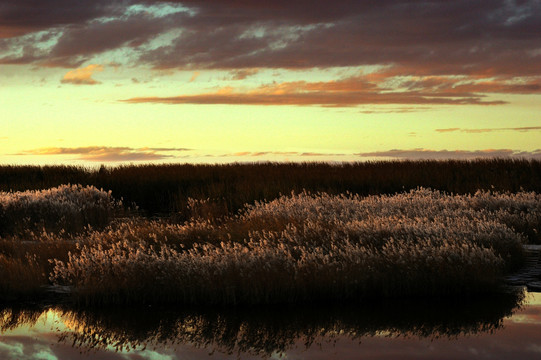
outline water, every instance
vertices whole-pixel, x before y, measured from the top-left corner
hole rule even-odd
[[[113,308],[80,311],[63,306],[37,307],[6,307],[0,310],[0,359],[127,359],[131,360],[216,359],[254,359],[269,358],[304,359],[541,359],[541,294],[517,292],[512,294],[493,295],[470,299],[439,299],[395,300],[355,304],[206,309],[161,307]]]

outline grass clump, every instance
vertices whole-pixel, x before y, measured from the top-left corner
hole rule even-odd
[[[20,235],[34,231],[42,231],[72,233],[83,231],[85,227],[90,226],[101,228],[105,227],[113,217],[115,210],[121,204],[113,200],[111,192],[102,191],[92,186],[70,185],[62,185],[57,187],[45,190],[34,190],[14,192],[0,192],[0,237],[5,237],[11,235]]]

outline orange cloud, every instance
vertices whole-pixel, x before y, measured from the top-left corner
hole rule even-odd
[[[236,91],[230,87],[223,88],[211,93],[169,97],[137,97],[119,101],[130,103],[194,104],[226,104],[249,105],[289,105],[304,106],[313,105],[329,107],[350,107],[365,104],[405,104],[409,105],[424,104],[472,104],[487,105],[504,104],[504,101],[489,101],[483,100],[484,95],[471,93],[458,93],[442,92],[434,89],[424,90],[412,90],[394,91],[370,82],[361,77],[353,77],[340,80],[325,82],[311,82],[299,81],[267,84],[248,91]]]
[[[443,129],[437,129],[434,131],[442,133],[453,132],[460,131],[460,128],[447,128]]]
[[[62,79],[61,83],[67,84],[84,85],[93,85],[101,83],[93,79],[92,77],[95,72],[100,72],[104,70],[104,66],[96,64],[92,64],[82,68],[80,68],[67,72]]]
[[[197,71],[193,72],[193,73],[189,81],[189,82],[193,82],[194,81],[200,76],[200,72],[198,71]]]

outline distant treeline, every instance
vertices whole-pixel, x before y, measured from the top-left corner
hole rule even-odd
[[[336,164],[318,163],[267,163],[208,165],[199,164],[127,165],[94,169],[75,166],[0,166],[0,191],[16,191],[51,188],[64,184],[94,185],[105,190],[112,190],[112,195],[118,199],[123,198],[124,204],[136,204],[145,215],[163,215],[175,213],[190,215],[187,211],[188,199],[211,199],[219,208],[219,212],[234,212],[245,204],[260,200],[270,200],[293,191],[298,193],[303,190],[333,194],[349,192],[360,195],[391,194],[421,187],[425,187],[459,194],[474,193],[480,189],[504,192],[529,191],[541,192],[541,160],[515,160],[491,159],[470,161],[386,161]]]

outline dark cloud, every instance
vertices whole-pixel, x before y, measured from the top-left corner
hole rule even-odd
[[[397,66],[399,72],[426,74],[539,74],[537,63],[540,57],[538,44],[541,38],[541,4],[537,1],[524,1],[519,4],[507,1],[492,1],[470,0],[421,2],[408,0],[355,2],[349,1],[295,1],[272,3],[233,0],[220,2],[204,1],[184,1],[186,5],[194,6],[199,12],[185,25],[190,31],[183,34],[168,47],[150,51],[142,56],[141,60],[160,68],[169,67],[231,68],[262,67],[275,68],[299,68],[388,64]],[[197,43],[201,50],[195,57],[193,43]],[[254,29],[259,30],[259,36],[250,36]]]
[[[95,0],[91,1],[83,0],[18,0],[14,1],[8,0],[2,0],[0,3],[0,38],[6,38],[18,36],[33,32],[50,29],[62,26],[76,25],[80,25],[90,20],[106,16],[117,16],[123,12],[125,1],[117,0]]]
[[[416,79],[411,79],[412,77],[406,77],[399,85],[410,90],[415,90],[419,89],[461,94],[464,93],[470,93],[525,94],[541,94],[541,77],[531,78],[526,81],[517,81],[517,79],[501,79],[481,80],[464,77],[442,76],[425,76],[423,77],[414,77]],[[384,74],[378,74],[384,78]]]
[[[175,152],[181,152],[188,151],[191,149],[179,148],[142,148],[120,147],[90,146],[89,147],[83,147],[67,148],[59,147],[34,149],[25,151],[15,155],[76,155],[78,160],[101,162],[145,161],[162,160],[177,157],[168,153]]]
[[[470,150],[456,150],[452,151],[448,150],[439,150],[419,149],[403,150],[393,149],[393,150],[363,153],[355,154],[362,157],[381,157],[397,159],[425,160],[434,160],[457,159],[464,160],[482,158],[516,158],[541,159],[541,149],[528,152],[529,151],[520,151],[505,149],[493,150],[495,149],[468,151]]]
[[[140,46],[147,43],[155,37],[175,27],[176,22],[184,15],[177,13],[161,16],[146,12],[136,12],[114,17],[92,19],[80,24],[68,25],[50,29],[50,33],[55,35],[55,40],[52,44],[43,45],[49,39],[43,39],[43,35],[37,36],[29,35],[19,39],[4,40],[4,47],[13,49],[13,54],[0,58],[0,63],[15,64],[34,63],[47,66],[77,67],[94,56],[107,51],[126,48],[127,54],[135,50]]]
[[[219,24],[229,23],[233,20],[238,22],[267,21],[283,22],[288,21],[303,24],[309,24],[334,21],[350,15],[350,14],[376,7],[381,7],[394,1],[382,0],[368,0],[364,1],[350,0],[340,0],[331,2],[324,0],[297,0],[293,1],[287,0],[262,1],[246,0],[222,0],[218,2],[213,0],[173,0],[167,2],[180,4],[196,9],[201,16],[218,18],[223,20]],[[150,0],[144,2],[154,4],[163,2]]]
[[[14,1],[0,0],[0,64],[33,64],[74,68],[90,64],[96,56],[108,51],[122,49],[124,65],[144,65],[159,69],[215,69],[230,70],[233,78],[242,79],[253,74],[251,69],[277,68],[298,69],[337,67],[358,67],[364,65],[387,65],[378,74],[381,80],[392,80],[414,93],[439,93],[443,100],[425,99],[421,103],[464,103],[469,94],[497,93],[528,94],[541,94],[541,2],[537,0],[437,0],[425,1],[403,0],[294,0],[257,1],[249,0],[190,0],[176,1],[138,0],[88,1],[84,0]],[[178,101],[201,101],[184,97]],[[213,100],[228,103],[232,98]],[[302,98],[292,101],[303,103]]]
[[[108,21],[93,21],[89,23],[84,27],[67,29],[52,48],[48,56],[51,62],[55,64],[62,64],[79,63],[83,62],[93,55],[123,47],[136,47],[147,42],[157,35],[167,30],[172,26],[171,22],[174,20],[175,16],[168,16],[156,18],[147,14],[139,14]]]
[[[258,69],[242,69],[240,70],[234,70],[230,72],[231,79],[234,80],[243,80],[247,78],[248,77],[256,75],[259,71]]]

